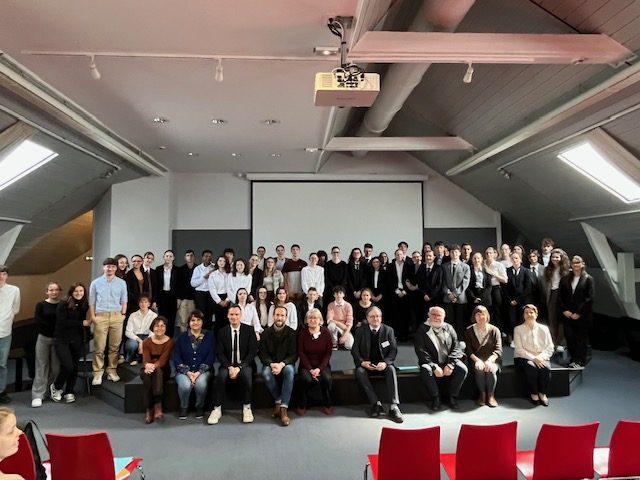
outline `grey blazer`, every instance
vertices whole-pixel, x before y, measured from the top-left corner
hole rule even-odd
[[[443,293],[443,303],[452,303],[448,296],[448,293],[453,292],[458,298],[458,303],[463,304],[467,304],[467,298],[466,291],[469,285],[470,279],[470,266],[462,262],[458,262],[453,273],[453,262],[442,264],[442,269],[444,270]]]

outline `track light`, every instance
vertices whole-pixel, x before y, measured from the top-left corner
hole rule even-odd
[[[224,79],[223,73],[222,58],[218,58],[218,62],[215,71],[214,79],[218,82],[222,82]]]
[[[468,62],[468,67],[464,75],[463,79],[463,83],[468,84],[472,82],[473,77],[474,69],[471,62]]]
[[[95,57],[91,54],[90,61],[90,74],[93,79],[98,80],[101,78],[101,74],[97,68],[95,61]]]

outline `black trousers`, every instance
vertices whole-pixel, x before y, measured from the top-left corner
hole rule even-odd
[[[450,376],[438,378],[433,373],[432,369],[429,367],[425,368],[421,365],[420,370],[420,377],[427,390],[428,394],[430,398],[435,398],[440,396],[440,391],[438,383],[444,381],[449,381],[448,389],[450,397],[458,397],[462,385],[468,373],[468,367],[460,360],[456,360],[452,374]],[[444,365],[440,365],[443,369]]]
[[[503,317],[502,313],[503,305],[503,299],[502,290],[500,286],[491,286],[491,322],[502,331],[504,331]]]
[[[177,310],[177,300],[174,294],[170,291],[159,290],[158,295],[158,300],[157,302],[158,314],[167,318],[167,335],[172,338],[175,334],[175,322]]]
[[[213,329],[216,335],[216,336],[221,328],[229,324],[227,315],[228,307],[223,307],[214,302],[213,303],[213,312],[215,316],[215,321],[213,325]],[[221,300],[226,300],[227,296],[226,294],[219,295]]]
[[[445,315],[445,321],[454,327],[457,335],[458,339],[464,339],[464,334],[465,326],[467,322],[467,303],[444,303]]]
[[[581,318],[577,320],[573,320],[563,316],[564,320],[564,331],[571,361],[586,365],[586,360],[588,347],[589,325],[588,320]]]
[[[241,382],[243,389],[243,405],[251,405],[252,384],[253,374],[252,368],[248,367],[241,368],[239,373],[235,380],[230,379],[228,368],[220,366],[215,383],[215,407],[222,406],[226,397],[226,392],[227,382],[232,381]]]
[[[300,383],[300,398],[299,407],[306,408],[308,401],[308,391],[318,384],[321,388],[324,406],[329,407],[331,406],[331,387],[332,383],[331,368],[328,366],[321,370],[320,375],[317,380],[312,377],[308,370],[301,368],[298,373],[298,379]]]
[[[57,390],[64,390],[64,394],[74,393],[75,384],[77,380],[79,361],[82,356],[82,344],[81,340],[62,343],[63,342],[54,341],[54,348],[59,360],[60,366],[59,372],[53,384]]]
[[[551,372],[549,367],[537,368],[533,362],[533,361],[522,358],[514,358],[514,363],[517,369],[524,374],[530,394],[547,394],[550,382]]]
[[[208,291],[196,291],[194,301],[196,308],[204,313],[204,317],[203,328],[211,330],[213,323],[212,317],[213,317],[214,304],[213,299]]]
[[[150,374],[144,373],[144,366],[140,371],[140,376],[143,382],[143,402],[146,409],[150,409],[157,403],[162,403],[165,379],[168,377],[168,369],[156,368],[153,373]]]
[[[399,404],[398,385],[396,371],[394,365],[387,365],[386,369],[382,372],[376,371],[371,371],[359,366],[356,370],[355,374],[356,378],[362,387],[367,397],[370,404],[374,404],[379,401],[379,400],[371,383],[370,376],[384,376],[386,382],[387,392],[391,399],[391,404]]]

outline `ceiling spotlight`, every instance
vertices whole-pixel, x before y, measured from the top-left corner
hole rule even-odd
[[[227,123],[226,120],[222,119],[217,119],[215,118],[211,120],[211,123],[215,125],[223,125]]]
[[[270,157],[274,158],[278,158],[282,156],[281,155],[280,153],[272,153],[271,152]]]
[[[280,121],[275,119],[267,119],[262,122],[262,123],[268,126],[276,125],[276,124],[280,123]]]
[[[315,46],[312,51],[316,54],[314,55],[323,56],[333,56],[338,54],[339,49],[338,47],[326,46]]]
[[[92,54],[90,57],[90,73],[91,77],[95,80],[99,80],[101,78],[101,74],[97,68],[95,61],[95,58]]]
[[[198,153],[192,152],[188,152],[187,155],[191,157],[198,157],[199,155]]]
[[[164,124],[169,122],[169,119],[165,117],[159,116],[157,116],[153,118],[153,122],[156,123],[160,124]]]
[[[157,148],[160,150],[166,150],[167,148],[167,146],[163,145],[161,145]]]
[[[471,62],[467,63],[468,67],[464,75],[463,79],[463,83],[464,83],[468,84],[472,82],[474,71],[474,69]]]
[[[506,169],[502,168],[498,168],[498,173],[500,173],[506,180],[510,180],[512,177],[512,173],[508,172]]]
[[[224,78],[223,71],[222,58],[218,58],[217,66],[216,66],[214,78],[216,82],[223,82]]]
[[[242,155],[240,153],[234,152],[230,154],[232,155],[230,156],[235,157],[241,157]]]
[[[315,147],[307,147],[303,150],[308,153],[314,153],[318,152],[319,148]]]

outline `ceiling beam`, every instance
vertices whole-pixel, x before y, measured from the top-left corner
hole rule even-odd
[[[634,57],[634,53],[605,34],[542,34],[486,33],[414,32],[378,31],[365,33],[349,53],[349,59],[354,62],[371,63],[495,63],[522,64],[616,64]]]
[[[473,150],[473,146],[462,138],[455,136],[446,136],[442,137],[333,137],[324,148],[325,151],[414,151]]]

